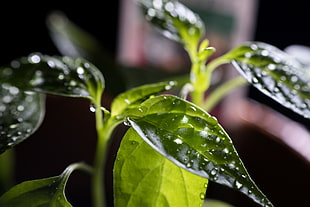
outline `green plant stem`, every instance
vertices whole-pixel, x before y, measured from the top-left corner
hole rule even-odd
[[[203,62],[193,60],[192,63],[191,76],[195,77],[193,78],[195,79],[191,79],[192,84],[194,88],[194,89],[191,94],[192,98],[192,102],[197,105],[203,107],[204,103],[204,96],[205,92],[210,88],[211,82],[212,73],[218,66],[231,62],[225,56],[221,56],[217,58],[210,62],[205,66]]]
[[[221,99],[231,91],[236,88],[247,84],[248,83],[246,79],[241,76],[240,76],[228,81],[220,86],[214,91],[209,95],[205,102],[203,107],[206,111],[210,111]]]
[[[92,185],[93,207],[106,207],[106,196],[104,188],[104,179],[105,175],[104,170],[107,158],[107,150],[108,142],[115,127],[116,123],[111,120],[109,114],[106,115],[109,117],[105,117],[105,120],[103,120],[103,112],[100,107],[101,105],[99,100],[96,104],[96,127],[98,139],[97,142],[97,146],[94,163],[94,173],[92,179]]]

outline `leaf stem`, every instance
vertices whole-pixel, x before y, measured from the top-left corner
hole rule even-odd
[[[209,95],[204,104],[203,107],[206,111],[210,111],[221,99],[231,91],[236,88],[247,84],[248,83],[245,78],[241,77],[243,76],[239,76],[229,81],[228,81],[220,86],[214,91]]]
[[[111,136],[114,129],[118,123],[112,120],[115,120],[110,118],[110,114],[105,111],[105,119],[103,119],[103,112],[101,108],[101,101],[97,101],[95,104],[96,108],[95,114],[96,118],[96,127],[98,139],[97,141],[97,145],[94,163],[94,173],[92,179],[92,185],[93,207],[106,207],[106,195],[104,187],[104,182],[105,172],[104,174],[105,169],[104,168],[106,164],[107,158],[107,154],[108,142]]]

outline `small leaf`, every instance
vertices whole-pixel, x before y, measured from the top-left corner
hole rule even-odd
[[[0,86],[0,154],[9,149],[13,147],[24,140],[32,134],[38,128],[41,123],[44,116],[45,111],[44,104],[44,95],[30,92],[25,92],[14,86],[8,84],[2,83]]]
[[[64,192],[67,181],[70,175],[80,164],[72,164],[59,176],[49,178],[30,181],[27,181],[17,185],[12,188],[7,192],[0,197],[0,207],[8,207],[6,206],[15,207],[21,207],[25,206],[38,207],[71,207],[66,198]]]
[[[228,53],[226,57],[231,60],[237,69],[252,85],[265,94],[284,106],[305,117],[306,118],[310,118],[310,72],[304,68],[304,66],[296,59],[284,52],[268,44],[257,42],[252,42],[240,46]]]
[[[52,57],[38,53],[34,53],[13,62],[8,66],[0,68],[0,79],[2,83],[8,83],[17,87],[25,91],[31,91],[47,93],[66,96],[79,97],[83,97],[91,99],[97,99],[98,94],[102,93],[104,86],[104,80],[102,75],[96,67],[90,63],[80,58],[60,57]]]
[[[130,124],[141,137],[151,146],[157,151],[179,166],[193,173],[211,180],[217,183],[230,187],[243,193],[255,201],[263,206],[272,206],[263,193],[257,187],[248,174],[233,145],[231,140],[227,134],[219,124],[215,118],[211,116],[206,112],[189,102],[174,96],[165,95],[155,97],[147,100],[138,107],[127,112]]]
[[[185,207],[202,206],[208,180],[199,176],[193,174],[175,165],[150,147],[147,143],[143,141],[140,137],[133,129],[129,129],[123,139],[120,147],[114,167],[114,201],[116,207],[133,207],[142,206],[146,207],[151,206],[165,207],[176,206]]]
[[[171,90],[176,84],[176,82],[172,81],[168,81],[170,82],[164,82],[152,84],[145,85],[138,87],[134,88],[119,95],[114,99],[112,104],[111,105],[111,114],[112,116],[116,116],[123,113],[126,108],[127,110],[129,106],[132,107],[136,106],[141,103],[152,95],[157,94],[164,91]]]
[[[144,12],[146,19],[152,23],[155,26],[160,29],[163,35],[170,39],[174,40],[184,45],[187,49],[192,50],[196,50],[199,41],[204,34],[205,30],[204,25],[202,21],[198,15],[193,12],[183,4],[177,1],[161,0],[138,0],[138,2]]]

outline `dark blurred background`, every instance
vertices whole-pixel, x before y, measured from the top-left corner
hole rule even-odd
[[[35,51],[51,55],[60,54],[50,39],[45,23],[45,18],[51,11],[59,10],[66,14],[71,20],[97,38],[106,50],[116,57],[118,31],[119,1],[115,0],[105,3],[90,0],[85,2],[78,2],[71,4],[63,4],[64,1],[57,1],[20,3],[19,1],[6,1],[1,3],[0,12],[0,65],[5,64],[18,57],[27,55]],[[25,180],[41,178],[60,174],[71,162],[84,161],[91,164],[95,145],[94,115],[89,112],[89,102],[82,100],[74,100],[70,98],[61,98],[49,96],[47,104],[47,114],[42,126],[36,134],[16,147],[16,181],[20,182]],[[285,147],[268,138],[267,135],[253,128],[249,127],[236,134],[242,138],[236,140],[236,147],[251,175],[264,192],[268,192],[267,196],[278,206],[308,206],[310,202],[308,192],[310,169],[308,163],[298,157]],[[300,44],[310,46],[310,32],[307,23],[310,18],[310,13],[305,5],[306,1],[296,0],[294,1],[260,1],[258,11],[254,40],[266,42],[283,49],[291,44]],[[87,175],[78,172],[73,174],[73,178],[69,180],[68,195],[74,206],[86,206],[89,201],[89,179]],[[226,188],[211,184],[208,190],[207,196],[227,201],[237,206],[257,206],[245,197]],[[273,107],[307,126],[310,122],[292,114],[250,88],[249,97],[263,103],[272,104]],[[111,195],[110,187],[107,193]]]

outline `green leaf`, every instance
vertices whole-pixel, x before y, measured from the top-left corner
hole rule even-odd
[[[145,15],[147,20],[149,21],[161,31],[163,35],[170,39],[174,40],[184,45],[188,50],[193,51],[197,50],[197,46],[201,38],[204,34],[205,30],[204,25],[200,17],[184,5],[178,1],[160,0],[138,0],[138,3],[141,7]]]
[[[102,92],[104,87],[104,80],[102,75],[98,69],[94,65],[80,58],[60,57],[53,57],[37,53],[33,53],[28,56],[12,61],[10,65],[0,68],[0,79],[2,83],[8,83],[17,87],[25,91],[31,91],[47,93],[66,96],[79,97],[83,97],[91,99],[97,99]]]
[[[134,88],[119,95],[114,99],[112,104],[111,105],[111,116],[115,116],[119,115],[123,113],[125,109],[136,106],[151,96],[159,93],[164,91],[171,90],[176,84],[176,82],[172,81],[168,81],[170,82],[163,82],[152,84],[145,85],[138,87]]]
[[[167,159],[154,150],[145,142],[141,138],[133,129],[129,129],[122,141],[114,167],[114,199],[116,207],[131,207],[142,206],[146,207],[153,206],[163,207],[178,206],[183,207],[202,206],[203,201],[208,180],[199,176],[193,174],[175,165]]]
[[[70,203],[67,200],[64,193],[67,181],[72,172],[78,168],[82,169],[89,170],[89,167],[82,163],[70,164],[61,175],[49,178],[30,181],[27,181],[17,185],[12,188],[7,192],[0,197],[0,207],[24,207],[25,205],[28,207],[71,207]]]
[[[310,72],[296,59],[275,47],[265,43],[257,42],[251,42],[246,44],[242,45],[231,51],[226,55],[226,58],[230,59],[239,72],[255,87],[262,92],[284,106],[305,117],[306,118],[310,118]]]
[[[151,146],[157,151],[179,166],[193,173],[229,187],[241,192],[263,206],[273,206],[258,188],[252,180],[247,172],[234,147],[231,140],[222,127],[218,124],[217,120],[206,112],[191,103],[177,97],[168,95],[154,97],[147,100],[135,109],[131,110],[126,114],[131,125],[140,136]]]
[[[24,140],[32,134],[39,127],[41,123],[45,113],[44,102],[44,95],[30,92],[25,92],[14,86],[4,83],[0,84],[0,154],[7,150],[13,147]]]

